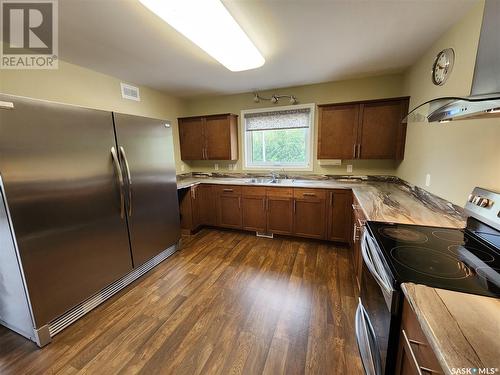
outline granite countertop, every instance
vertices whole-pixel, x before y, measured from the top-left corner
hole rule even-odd
[[[356,197],[368,220],[376,221],[458,228],[465,228],[465,219],[462,209],[438,197],[394,177],[380,176],[376,177],[342,178],[342,176],[331,176],[317,175],[296,177],[285,180],[278,184],[261,184],[249,183],[250,179],[255,176],[235,174],[229,177],[224,175],[220,176],[204,175],[180,178],[177,184],[179,189],[186,188],[201,183],[258,186],[341,189],[351,189]]]
[[[473,369],[494,368],[492,374],[498,372],[500,367],[500,299],[493,298],[439,289],[411,283],[403,283],[402,288],[408,301],[416,315],[423,331],[446,374],[456,374],[458,368]],[[475,374],[480,372],[471,372]]]

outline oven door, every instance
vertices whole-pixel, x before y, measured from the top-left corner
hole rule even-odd
[[[391,278],[388,273],[384,271],[383,263],[376,245],[365,228],[362,243],[362,253],[363,259],[360,297],[355,319],[356,338],[365,373],[369,375],[380,375],[393,374],[395,362],[400,319],[398,315],[399,293],[392,286]]]

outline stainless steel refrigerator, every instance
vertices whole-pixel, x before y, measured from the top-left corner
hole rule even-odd
[[[51,337],[173,253],[180,236],[180,229],[173,150],[172,129],[166,121],[0,94],[0,323],[31,339],[41,346],[49,342]]]

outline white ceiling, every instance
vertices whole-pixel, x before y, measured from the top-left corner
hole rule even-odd
[[[183,97],[199,95],[243,92],[329,81],[380,73],[400,71],[412,64],[438,37],[469,10],[477,0],[223,0],[224,4],[264,55],[267,63],[259,69],[243,72],[230,72],[141,5],[137,0],[59,0],[60,30],[60,55],[63,60],[99,71],[133,83],[145,85]]]

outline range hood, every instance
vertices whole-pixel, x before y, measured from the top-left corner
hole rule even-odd
[[[431,100],[420,105],[414,109],[407,115],[406,120],[421,122],[447,122],[453,120],[475,119],[479,118],[500,117],[500,0],[486,0],[475,66],[472,86],[470,96],[466,97],[444,97]]]

